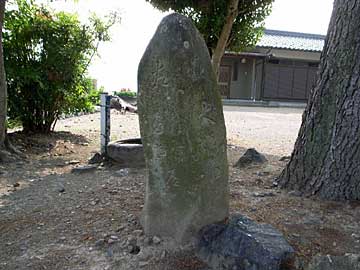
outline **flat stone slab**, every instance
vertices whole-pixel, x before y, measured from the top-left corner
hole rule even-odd
[[[145,165],[143,146],[140,139],[130,139],[128,140],[123,140],[109,143],[107,147],[107,156],[113,160],[127,167],[141,167]]]
[[[306,270],[360,270],[360,255],[358,254],[347,254],[343,256],[333,256],[329,255],[321,256],[315,256],[310,263]]]
[[[198,256],[211,267],[218,270],[224,269],[239,270],[280,270],[282,266],[286,264],[293,258],[294,250],[287,242],[281,233],[269,224],[259,224],[242,215],[238,214],[231,218],[228,224],[214,224],[206,226],[201,230],[198,245]]]

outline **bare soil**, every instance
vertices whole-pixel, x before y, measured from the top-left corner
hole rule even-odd
[[[11,139],[26,155],[26,159],[0,165],[0,269],[8,270],[23,269],[87,269],[208,269],[188,248],[172,246],[166,239],[148,238],[142,234],[139,218],[144,199],[146,172],[144,168],[126,169],[117,164],[107,162],[100,165],[94,170],[82,173],[70,172],[74,167],[86,165],[90,157],[99,150],[99,113],[59,121],[56,132],[48,136],[40,135],[27,136],[16,132],[11,134]],[[228,149],[230,175],[231,211],[241,213],[259,222],[269,223],[281,231],[290,244],[295,248],[297,257],[292,268],[302,270],[313,255],[320,254],[341,255],[347,253],[360,253],[360,202],[332,202],[300,197],[295,192],[276,189],[273,183],[287,162],[280,161],[281,157],[290,155],[300,124],[302,111],[298,109],[231,107],[225,106],[224,110],[229,144]],[[125,115],[112,111],[112,140],[140,137],[137,116],[129,113]],[[262,165],[256,165],[243,169],[232,167],[248,147],[254,147],[267,156],[268,162]]]

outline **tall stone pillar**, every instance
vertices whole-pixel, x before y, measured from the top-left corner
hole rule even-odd
[[[149,235],[169,236],[180,242],[186,242],[192,239],[203,226],[215,222],[220,222],[228,216],[229,207],[228,182],[228,168],[226,148],[226,132],[222,108],[222,102],[206,45],[201,35],[188,18],[178,14],[171,14],[163,19],[145,52],[139,65],[138,76],[138,108],[141,134],[144,147],[145,158],[148,170],[145,204],[143,212],[143,222],[145,233]]]

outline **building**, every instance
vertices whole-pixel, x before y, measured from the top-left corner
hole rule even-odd
[[[239,53],[233,52],[225,52],[224,56],[221,63],[219,77],[219,83],[221,94],[224,99],[232,99],[254,101],[292,101],[305,102],[315,81],[320,59],[321,52],[324,45],[325,36],[320,35],[292,32],[272,30],[265,30],[264,35],[252,51]]]

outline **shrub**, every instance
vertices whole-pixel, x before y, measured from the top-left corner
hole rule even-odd
[[[99,92],[95,90],[91,80],[87,76],[87,69],[94,55],[96,54],[99,42],[110,40],[109,29],[117,20],[117,14],[112,14],[105,22],[93,16],[89,20],[89,24],[85,25],[81,24],[77,16],[69,13],[51,11],[47,7],[35,5],[32,1],[16,0],[17,8],[7,11],[5,17],[3,39],[5,68],[7,75],[7,81],[9,97],[9,119],[19,119],[22,123],[25,132],[37,132],[46,133],[51,131],[60,115],[92,110],[93,103],[98,101]]]
[[[132,91],[131,90],[126,88],[122,88],[120,91],[116,91],[115,90],[114,95],[121,97],[128,97],[135,98],[137,97],[137,93]]]

